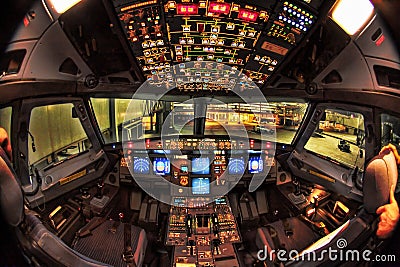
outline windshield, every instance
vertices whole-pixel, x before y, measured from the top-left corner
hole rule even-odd
[[[124,129],[129,139],[153,137],[159,136],[163,133],[169,135],[193,135],[197,117],[204,117],[204,136],[217,135],[226,135],[230,131],[235,132],[238,128],[245,129],[250,138],[259,138],[261,131],[264,139],[286,144],[291,143],[302,121],[307,109],[307,104],[300,102],[277,102],[247,104],[241,103],[217,103],[205,104],[202,108],[197,108],[195,103],[187,101],[183,103],[176,102],[129,99],[101,98],[91,98],[91,104],[105,143],[121,142]],[[129,105],[129,114],[125,113]]]

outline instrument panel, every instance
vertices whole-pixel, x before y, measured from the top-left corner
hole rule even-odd
[[[133,182],[133,176],[137,175],[144,179],[147,176],[157,175],[161,176],[170,183],[184,187],[191,187],[192,195],[202,196],[206,196],[210,194],[210,186],[214,181],[216,186],[226,186],[230,181],[231,177],[236,177],[240,176],[240,179],[249,180],[255,175],[264,175],[267,180],[275,181],[276,177],[275,154],[275,145],[270,142],[263,144],[257,140],[244,140],[238,139],[234,140],[223,137],[219,138],[203,138],[205,139],[179,137],[162,140],[156,138],[152,139],[150,138],[146,139],[141,142],[127,142],[124,146],[124,156],[121,162],[123,173],[121,177],[121,182]],[[265,148],[261,149],[262,144]]]
[[[221,78],[213,75],[213,70],[203,65],[195,71],[198,76],[198,80],[185,73],[173,73],[171,66],[182,63],[193,61],[197,62],[208,61],[226,64],[246,75],[252,81],[261,85],[275,70],[295,45],[299,43],[315,23],[322,0],[272,1],[238,1],[220,0],[216,1],[198,0],[156,0],[138,1],[114,0],[113,4],[128,43],[132,52],[137,59],[147,79],[155,83],[166,81],[178,83],[178,89],[185,90],[191,89],[212,90],[226,89]]]

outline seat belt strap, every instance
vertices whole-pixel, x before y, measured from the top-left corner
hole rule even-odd
[[[282,221],[284,229],[285,234],[288,238],[289,237],[293,235],[293,230],[290,224],[289,220],[285,219],[282,220]]]
[[[120,221],[114,221],[111,228],[107,230],[110,232],[114,234],[116,233],[118,228],[120,224]]]
[[[127,267],[137,267],[137,266],[134,259],[134,255],[132,250],[131,231],[131,225],[127,223],[125,223],[124,226],[124,251],[122,256],[127,265]]]

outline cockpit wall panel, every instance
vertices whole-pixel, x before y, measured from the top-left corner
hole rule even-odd
[[[28,62],[28,64],[22,77],[24,79],[29,79],[46,80],[50,79],[54,80],[75,80],[82,79],[92,73],[85,63],[82,60],[62,30],[61,26],[57,21],[46,31],[37,43],[30,56]],[[79,69],[76,75],[60,72],[60,68],[64,61],[68,59],[69,57]]]
[[[54,21],[48,14],[46,10],[41,1],[32,1],[32,3],[35,2],[32,7],[28,10],[20,24],[9,42],[11,43],[28,40],[39,39],[50,25]]]

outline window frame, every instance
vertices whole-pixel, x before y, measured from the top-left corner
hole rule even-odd
[[[97,153],[101,151],[102,146],[91,124],[91,120],[88,115],[86,103],[82,98],[74,97],[65,97],[61,98],[53,97],[48,98],[34,99],[26,99],[22,101],[20,114],[17,118],[18,145],[14,155],[19,155],[16,159],[18,164],[17,173],[21,180],[22,185],[30,185],[30,178],[29,153],[29,136],[28,132],[32,110],[37,107],[49,105],[64,104],[72,103],[77,110],[79,109],[78,116],[87,137],[90,141],[92,145],[92,149]]]

